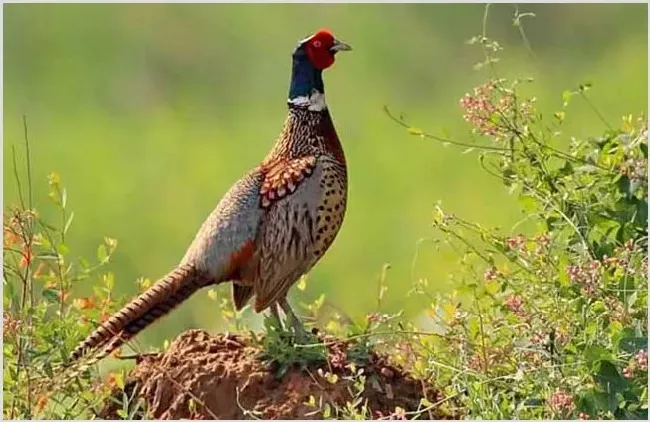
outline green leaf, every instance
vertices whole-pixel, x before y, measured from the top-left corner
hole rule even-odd
[[[572,176],[575,172],[573,164],[569,161],[566,161],[564,165],[557,171],[557,177],[563,177]]]
[[[573,95],[573,92],[566,90],[562,93],[563,106],[565,107],[568,106],[569,103]]]
[[[69,249],[66,245],[62,243],[57,246],[57,252],[62,256],[64,256],[68,254],[69,253]]]
[[[621,338],[630,337],[624,332],[623,325],[618,321],[612,321],[608,327],[609,335],[611,338],[612,343],[618,344]]]
[[[603,301],[599,300],[598,300],[594,302],[593,303],[591,306],[592,311],[596,313],[601,313],[607,310],[607,309]]]
[[[613,363],[605,360],[600,360],[597,364],[598,369],[594,377],[603,387],[605,391],[609,391],[614,393],[624,391],[628,383],[628,381],[620,375]]]
[[[635,304],[638,297],[638,293],[636,292],[631,293],[633,294],[628,295],[625,301],[627,305],[628,308],[632,308],[634,304]]]
[[[53,289],[44,289],[42,292],[43,297],[50,303],[57,303],[59,302],[58,291]]]
[[[521,195],[518,199],[518,201],[522,207],[524,211],[533,212],[531,211],[536,211],[538,208],[538,201],[534,197],[527,195]]]
[[[636,218],[635,222],[647,231],[648,217],[649,208],[648,203],[646,199],[640,199],[637,201],[637,209]]]
[[[115,380],[117,387],[121,389],[122,390],[124,390],[125,382],[124,378],[124,374],[121,372],[119,372],[115,374]]]
[[[593,395],[593,403],[596,409],[599,410],[605,411],[610,410],[610,406],[609,399],[610,395],[605,392],[599,391],[600,392],[595,392]]]
[[[614,242],[621,227],[620,223],[611,219],[599,218],[597,222],[593,223],[592,228],[588,234],[587,240],[591,243],[601,244],[605,240],[610,242]]]
[[[109,272],[108,272],[104,275],[103,280],[108,290],[112,290],[114,286],[114,277],[113,273]]]
[[[105,262],[108,257],[106,246],[102,244],[103,245],[99,245],[97,251],[97,257],[100,262]]]
[[[51,364],[49,362],[45,362],[43,366],[43,370],[48,377],[53,378],[54,376],[54,372],[53,372]]]
[[[579,410],[590,415],[595,414],[597,410],[596,407],[596,399],[593,391],[588,391],[582,394],[581,394],[577,402],[577,406]]]
[[[584,333],[587,338],[590,338],[595,336],[599,329],[599,325],[597,321],[588,321],[584,329]]]
[[[63,229],[63,234],[67,233],[70,227],[75,215],[74,212],[71,212],[67,220]]]
[[[586,348],[584,352],[584,356],[589,365],[592,366],[596,363],[602,360],[606,360],[608,361],[612,359],[611,353],[605,348],[601,346],[594,345]]]
[[[330,418],[331,414],[331,409],[330,405],[326,403],[324,407],[323,414],[323,418],[326,419]]]
[[[626,175],[622,175],[619,179],[617,183],[617,187],[618,187],[620,193],[622,193],[625,197],[629,197],[630,196],[630,192],[631,184],[630,180]]]
[[[648,337],[625,337],[620,340],[618,345],[619,349],[629,353],[636,353],[642,349],[647,349],[648,345]]]

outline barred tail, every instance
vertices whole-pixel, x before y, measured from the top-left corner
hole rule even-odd
[[[100,352],[91,358],[92,363],[99,361],[111,353],[151,324],[168,313],[179,304],[187,299],[195,292],[201,288],[214,282],[200,273],[191,265],[181,265],[159,280],[147,290],[129,303],[100,326],[75,348],[71,355],[68,365],[92,351],[96,350]]]

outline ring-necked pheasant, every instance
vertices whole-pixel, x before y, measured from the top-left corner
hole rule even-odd
[[[326,105],[322,72],[334,64],[336,52],[351,50],[349,45],[338,40],[327,30],[321,30],[299,42],[292,55],[292,72],[288,102],[288,116],[274,146],[263,161],[233,185],[203,224],[179,265],[169,273],[107,320],[72,351],[70,363],[87,354],[94,353],[91,361],[99,361],[203,287],[231,281],[233,302],[239,311],[254,296],[254,311],[259,312],[269,308],[274,317],[278,319],[278,306],[284,310],[297,336],[305,335],[304,329],[287,302],[288,289],[321,258],[332,243],[342,224],[346,208],[347,190],[347,171],[343,150]]]

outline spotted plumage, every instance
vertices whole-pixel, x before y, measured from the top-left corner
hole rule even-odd
[[[237,309],[241,309],[254,296],[254,310],[260,312],[269,308],[275,317],[280,307],[290,317],[296,334],[303,333],[301,325],[288,304],[286,297],[291,286],[315,265],[332,244],[343,222],[347,200],[347,173],[344,153],[325,101],[322,71],[333,64],[335,53],[351,49],[348,45],[335,39],[329,31],[322,30],[298,43],[292,57],[292,75],[289,93],[287,118],[274,146],[263,161],[233,185],[202,225],[178,266],[101,325],[72,352],[71,362],[94,350],[93,361],[101,359],[182,302],[200,288],[228,281],[233,282],[233,300]]]
[[[290,160],[280,157],[274,162],[267,165],[263,183],[259,193],[261,201],[262,208],[268,208],[277,200],[279,200],[295,192],[300,183],[313,173],[316,162],[315,156],[307,156]]]

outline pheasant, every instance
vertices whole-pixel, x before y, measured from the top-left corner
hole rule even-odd
[[[287,302],[287,294],[291,286],[317,263],[333,242],[342,225],[346,209],[347,195],[347,170],[344,152],[326,104],[322,72],[334,64],[336,52],[352,50],[349,45],[335,38],[329,30],[322,29],[298,43],[292,55],[292,71],[288,102],[288,114],[274,146],[262,161],[231,187],[202,225],[178,266],[109,318],[73,350],[68,364],[92,353],[93,363],[104,358],[151,324],[162,317],[201,288],[232,281],[232,299],[237,310],[241,310],[254,295],[253,309],[258,313],[269,309],[272,317],[279,320],[279,307],[283,310],[297,338],[305,336],[306,330]]]

